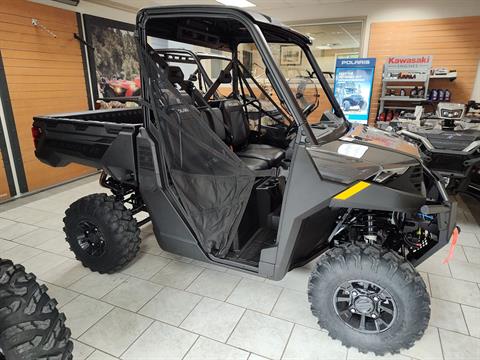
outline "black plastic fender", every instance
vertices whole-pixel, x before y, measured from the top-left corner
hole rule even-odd
[[[333,197],[330,202],[330,207],[335,208],[350,208],[385,211],[399,211],[409,213],[418,211],[425,202],[425,196],[390,188],[383,185],[369,182],[359,181],[345,188],[344,190]]]

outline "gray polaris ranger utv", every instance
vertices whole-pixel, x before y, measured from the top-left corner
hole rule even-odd
[[[382,354],[410,347],[422,336],[430,317],[429,298],[423,280],[414,267],[448,243],[455,226],[456,204],[448,199],[440,180],[423,166],[416,147],[393,135],[364,126],[353,127],[346,120],[309,48],[309,38],[263,15],[235,8],[211,6],[174,6],[144,9],[138,13],[136,33],[141,67],[142,96],[140,108],[89,112],[34,117],[33,131],[37,158],[52,166],[64,166],[73,162],[103,169],[100,181],[113,195],[93,194],[75,201],[66,212],[65,229],[67,240],[78,259],[93,271],[108,273],[119,270],[130,262],[140,249],[139,227],[149,220],[137,222],[133,216],[141,211],[148,212],[159,246],[167,251],[275,280],[281,280],[288,271],[319,258],[310,279],[308,296],[319,325],[347,346]],[[230,53],[231,62],[213,77],[210,89],[202,92],[195,85],[194,79],[185,79],[182,68],[172,65],[155,51],[155,38],[167,42],[183,43],[189,49],[202,47]],[[301,109],[286,81],[286,72],[293,70],[282,59],[282,46],[290,47],[286,55],[300,52],[302,64],[316,79],[333,110],[314,120],[310,104]],[[250,128],[249,109],[252,104],[262,111],[260,96],[272,102],[283,117],[272,125]],[[263,85],[240,58],[263,63],[265,70]],[[250,56],[238,56],[246,49],[254,54]]]

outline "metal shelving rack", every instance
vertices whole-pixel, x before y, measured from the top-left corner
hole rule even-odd
[[[384,65],[382,84],[382,90],[380,99],[379,113],[381,114],[385,108],[398,109],[414,109],[415,105],[419,105],[426,101],[427,101],[426,94],[427,95],[430,76],[430,69],[420,72],[416,72],[416,79],[404,79],[392,78],[387,72]],[[422,85],[425,89],[423,98],[404,96],[390,96],[386,95],[387,89],[392,88],[402,88],[406,89],[408,88],[412,89],[416,86]],[[391,103],[407,103],[411,106],[398,106],[385,104],[386,102]],[[411,85],[393,85],[396,84],[400,84],[402,83],[406,83]]]

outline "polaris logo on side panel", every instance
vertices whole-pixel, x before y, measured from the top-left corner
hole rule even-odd
[[[350,60],[342,60],[341,63],[343,65],[370,65],[370,60],[360,59],[362,60],[352,60],[348,59]]]

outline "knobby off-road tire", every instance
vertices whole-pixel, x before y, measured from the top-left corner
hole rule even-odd
[[[82,264],[92,270],[101,273],[114,273],[126,266],[138,254],[140,247],[140,231],[136,221],[131,212],[120,201],[116,201],[114,197],[103,194],[93,194],[76,200],[66,211],[64,231],[71,249]]]
[[[39,359],[58,360],[72,359],[73,344],[70,340],[70,330],[65,327],[65,315],[59,313],[56,307],[57,302],[49,297],[46,292],[47,288],[38,284],[34,275],[25,273],[23,266],[15,265],[9,260],[0,260],[0,349],[7,360],[35,360]]]
[[[329,332],[330,337],[340,340],[346,347],[354,347],[364,353],[371,351],[377,355],[389,353],[397,353],[402,349],[409,348],[422,337],[428,325],[430,314],[430,300],[423,280],[410,263],[397,254],[375,246],[349,244],[331,249],[321,256],[310,278],[308,294],[312,312],[318,319],[318,324]],[[363,296],[363,290],[360,286],[360,293],[355,288],[356,283],[367,287],[367,292],[374,293],[376,288],[381,295]],[[366,319],[361,327],[361,315],[380,304],[382,310],[370,312]],[[380,314],[389,326],[382,325],[380,331],[377,327]],[[350,286],[350,292],[338,290]],[[366,332],[365,323],[371,328]],[[390,312],[383,312],[384,307]]]

